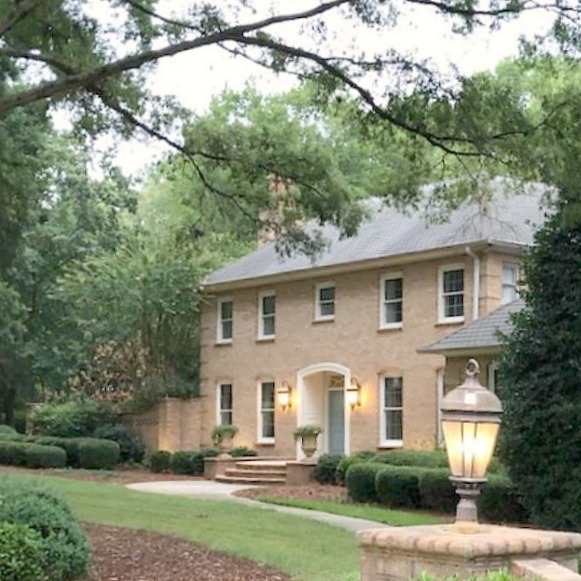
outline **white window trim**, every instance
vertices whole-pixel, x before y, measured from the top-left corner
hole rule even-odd
[[[518,282],[520,274],[520,269],[518,264],[509,262],[503,262],[502,266],[501,281],[501,304],[503,305],[507,304],[513,301],[504,301],[504,285],[505,287],[504,278],[504,272],[505,268],[509,268],[514,269],[515,273],[515,282],[514,286],[515,290],[515,299],[519,297],[519,287]]]
[[[401,272],[395,272],[390,274],[382,275],[380,278],[379,307],[379,330],[388,329],[401,329],[403,326],[403,276]],[[385,301],[385,282],[389,280],[394,280],[397,279],[402,279],[402,321],[394,323],[385,323],[386,316]]]
[[[331,315],[321,315],[320,289],[331,288],[335,289],[335,298],[333,299],[334,311],[336,306],[336,287],[334,282],[329,281],[317,284],[315,288],[315,314],[314,321],[333,321],[335,318],[335,312]]]
[[[276,302],[276,293],[272,290],[260,292],[258,296],[258,340],[270,340],[276,337],[276,318],[277,313]],[[271,296],[275,297],[275,312],[274,316],[275,324],[275,333],[271,335],[265,335],[263,331],[263,299]]]
[[[402,378],[402,430],[403,428],[403,412],[404,408],[403,403],[403,373],[400,375],[389,374],[379,376],[379,387],[380,403],[379,407],[380,417],[380,427],[379,448],[398,448],[403,447],[403,439],[399,440],[387,440],[383,439],[386,432],[385,409],[385,379],[400,377]],[[400,408],[392,408],[396,410]]]
[[[265,378],[257,382],[257,408],[258,412],[257,415],[258,419],[257,424],[257,444],[274,444],[276,436],[276,425],[275,428],[275,437],[269,438],[262,437],[263,432],[262,407],[262,384],[271,382],[274,383],[274,409],[273,407],[275,423],[276,421],[276,383],[274,379]]]
[[[216,389],[216,425],[221,425],[221,411],[222,413],[221,405],[221,385],[230,385],[232,392],[232,403],[234,403],[233,390],[233,382],[228,379],[224,379],[217,382]],[[232,416],[233,421],[233,407],[231,410]]]
[[[444,287],[443,283],[444,277],[444,272],[456,270],[462,270],[464,273],[464,287],[463,291],[464,299],[464,312],[466,308],[466,288],[465,265],[461,263],[456,264],[449,264],[438,267],[438,324],[445,324],[462,323],[465,319],[465,315],[453,317],[445,317],[444,312],[445,314]]]
[[[232,302],[232,306],[234,306],[233,299],[230,297],[221,297],[217,303],[217,332],[216,343],[221,344],[230,344],[233,342],[233,338],[225,339],[222,334],[223,332],[221,313],[222,304],[226,302]],[[234,329],[233,324],[233,320],[234,310],[232,307],[232,329]]]

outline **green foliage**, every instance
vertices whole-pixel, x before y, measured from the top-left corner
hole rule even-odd
[[[31,414],[31,420],[34,434],[49,436],[68,438],[91,436],[98,427],[114,423],[116,416],[109,403],[88,398],[75,398],[63,403],[49,404],[35,407]]]
[[[42,445],[61,447],[65,452],[67,456],[67,466],[75,468],[80,468],[79,449],[79,445],[82,440],[81,438],[69,438],[47,437],[39,437],[35,438],[35,443]]]
[[[145,449],[138,436],[125,426],[121,425],[113,425],[109,426],[103,426],[96,429],[93,435],[96,438],[111,440],[118,443],[120,450],[120,461],[123,463],[132,462],[139,463],[143,460],[145,453]]]
[[[64,581],[85,575],[89,564],[89,549],[87,540],[79,525],[75,516],[66,503],[47,489],[38,485],[5,477],[0,479],[0,497],[3,501],[0,505],[0,521],[28,526],[39,534],[43,540],[41,545],[44,556],[40,561],[47,576],[52,581]]]
[[[349,456],[343,458],[339,463],[337,467],[336,475],[336,479],[337,483],[341,485],[345,485],[345,476],[348,469],[351,465],[360,462],[364,462],[368,461],[376,455],[376,451],[361,451]]]
[[[172,454],[166,451],[155,451],[149,458],[149,466],[151,471],[155,473],[161,473],[168,472],[170,469]]]
[[[379,502],[390,508],[409,508],[416,509],[421,507],[419,481],[422,470],[416,467],[402,466],[386,466],[384,470],[379,472],[376,477],[376,489]]]
[[[5,425],[0,425],[0,439],[4,439],[5,436],[10,436],[17,435],[17,433],[15,429],[11,426]]]
[[[25,465],[29,468],[62,468],[66,466],[67,462],[67,454],[61,447],[32,444],[24,444],[25,448]]]
[[[112,469],[119,463],[120,455],[120,448],[117,442],[106,440],[91,438],[82,438],[79,442],[78,447],[79,467],[85,469],[97,469],[108,470]]]
[[[450,474],[449,470],[439,469],[426,469],[421,471],[419,478],[419,492],[421,500],[421,507],[427,510],[432,510],[445,513],[454,514],[456,509],[458,499],[453,486],[449,479]]]
[[[238,427],[228,424],[220,424],[213,427],[211,435],[213,443],[217,445],[222,442],[225,436],[232,438],[238,433]]]
[[[47,581],[48,579],[43,567],[44,562],[47,556],[44,550],[42,537],[40,533],[24,524],[3,522],[0,525],[0,578],[4,581]]]
[[[338,466],[344,458],[344,456],[340,454],[323,454],[318,459],[314,473],[314,477],[316,481],[322,484],[336,484],[336,474]]]
[[[345,481],[348,493],[350,499],[356,502],[377,502],[378,498],[376,484],[376,480],[378,473],[386,469],[385,464],[366,462],[364,463],[356,463],[350,466],[346,473]]]
[[[175,474],[193,474],[193,460],[194,452],[188,451],[177,451],[172,454],[170,464],[170,471]]]
[[[396,450],[378,453],[371,461],[388,464],[396,466],[416,466],[428,468],[448,468],[448,462],[446,453],[441,450],[426,451],[416,450]]]
[[[26,464],[26,444],[21,442],[14,442],[1,440],[0,443],[0,464],[23,466]]]
[[[561,203],[557,212],[536,235],[535,243],[525,261],[524,275],[528,285],[525,308],[513,318],[514,328],[503,349],[500,372],[502,377],[501,390],[504,412],[501,440],[501,455],[508,468],[509,476],[533,522],[544,527],[581,531],[581,504],[579,500],[581,473],[581,399],[579,395],[579,378],[581,342],[581,216],[577,183],[574,190],[561,191]]]
[[[474,575],[464,581],[518,581],[523,578],[518,578],[513,576],[506,570],[502,570],[500,571],[491,572],[481,575]],[[455,576],[442,579],[434,577],[425,573],[414,579],[414,581],[458,581]]]
[[[216,448],[202,448],[193,455],[192,462],[192,473],[195,475],[204,475],[204,459],[207,458],[215,457],[219,455],[219,450]]]
[[[257,450],[252,449],[245,447],[236,447],[231,449],[229,453],[233,457],[253,457],[258,456]]]
[[[506,476],[502,476],[491,474],[488,479],[482,490],[481,495],[478,500],[478,509],[480,514],[487,520],[495,523],[506,524],[526,523],[530,520],[523,506],[520,496],[511,482]]]

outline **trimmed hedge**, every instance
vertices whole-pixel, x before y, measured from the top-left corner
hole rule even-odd
[[[19,466],[25,466],[26,462],[26,444],[20,442],[6,441],[0,440],[0,464]]]
[[[157,473],[168,472],[170,468],[171,458],[172,456],[170,452],[164,451],[156,451],[150,456],[149,461],[149,465],[151,472]]]
[[[119,463],[120,455],[120,445],[113,441],[93,438],[81,438],[78,447],[79,466],[84,469],[101,469],[108,470],[113,469]]]
[[[426,468],[448,468],[448,462],[446,454],[443,450],[433,450],[429,451],[421,450],[393,450],[382,452],[374,456],[371,461],[397,466],[414,466]]]
[[[23,524],[18,523],[2,522],[0,526],[0,580],[5,581],[49,581],[43,567],[46,556],[43,545],[43,539],[39,532]]]
[[[170,461],[170,471],[175,474],[193,474],[193,457],[196,452],[188,451],[179,451],[172,454]]]
[[[64,581],[84,576],[88,569],[90,552],[87,540],[74,514],[67,503],[47,489],[35,483],[4,477],[0,479],[0,496],[2,500],[0,507],[0,522],[4,522],[25,525],[36,531],[41,538],[42,557],[34,562],[42,564],[45,575],[51,581]]]
[[[393,466],[387,465],[384,470],[377,473],[376,480],[376,489],[379,502],[391,508],[411,508],[415,509],[420,508],[421,504],[419,482],[421,470],[416,467],[402,466]]]
[[[314,477],[316,481],[322,484],[335,484],[338,465],[344,457],[342,454],[322,454],[319,458],[314,471]]]
[[[94,431],[93,437],[99,439],[103,439],[116,442],[120,448],[120,461],[123,463],[131,462],[142,463],[145,453],[145,449],[137,435],[124,425],[110,425],[101,427]]]
[[[62,468],[66,466],[67,460],[66,452],[61,448],[54,446],[48,446],[36,444],[24,444],[25,450],[25,465],[30,468]]]
[[[231,449],[229,453],[233,457],[254,457],[258,456],[258,452],[256,450],[245,447],[237,447]]]
[[[454,487],[449,479],[450,473],[448,469],[427,469],[422,471],[419,478],[419,491],[421,499],[421,508],[434,511],[453,514],[455,513],[458,500]]]
[[[488,520],[498,523],[526,523],[528,520],[528,516],[513,485],[508,477],[493,474],[488,477],[488,481],[484,486],[480,497],[478,503],[479,512]]]
[[[376,486],[376,480],[378,473],[386,469],[384,464],[368,462],[352,464],[347,471],[345,479],[348,493],[350,499],[356,502],[368,503],[371,502],[377,502],[378,498]]]
[[[192,462],[192,475],[204,475],[204,459],[208,457],[215,457],[219,455],[219,449],[211,447],[206,448],[202,448],[197,452],[193,455]]]
[[[345,479],[346,473],[350,466],[357,463],[363,462],[367,462],[377,454],[373,451],[360,451],[350,456],[344,457],[339,463],[336,470],[336,482],[341,485],[345,485]]]

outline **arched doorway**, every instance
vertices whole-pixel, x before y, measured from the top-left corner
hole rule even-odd
[[[317,456],[326,453],[338,453],[348,455],[350,451],[350,409],[346,397],[346,389],[351,383],[351,369],[339,364],[330,362],[324,362],[309,366],[298,372],[297,381],[298,394],[297,426],[308,424],[320,425],[324,431],[319,438],[318,443]],[[297,454],[299,458],[303,455],[298,445]]]

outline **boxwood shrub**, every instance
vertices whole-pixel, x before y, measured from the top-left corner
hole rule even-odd
[[[322,454],[319,458],[314,471],[314,477],[316,481],[322,484],[335,484],[337,476],[336,475],[338,465],[344,457],[342,454]]]
[[[80,438],[70,438],[48,437],[38,437],[34,440],[37,444],[60,447],[65,451],[67,458],[67,466],[78,468],[80,467],[78,448],[81,440]]]
[[[376,486],[376,482],[377,474],[386,468],[384,464],[368,462],[354,464],[348,468],[345,478],[348,494],[352,501],[366,503],[378,501]]]
[[[0,526],[0,580],[5,581],[49,581],[44,568],[46,556],[42,537],[39,532],[23,524],[18,523],[2,522]]]
[[[150,456],[149,461],[149,466],[151,471],[155,473],[169,472],[172,454],[166,451],[156,451]]]
[[[67,456],[65,451],[61,447],[33,444],[24,444],[25,450],[25,465],[30,468],[62,468],[66,466],[67,462]]]
[[[450,474],[447,469],[424,469],[419,475],[419,489],[421,501],[421,508],[434,511],[454,514],[458,500],[454,487],[449,479]]]
[[[412,508],[416,509],[421,507],[421,502],[419,482],[423,469],[417,467],[403,466],[395,466],[387,465],[384,470],[378,472],[376,479],[376,489],[379,502],[391,508]]]
[[[171,454],[170,465],[170,471],[175,474],[193,474],[193,457],[195,453],[192,451],[179,451]]]
[[[356,463],[364,462],[368,461],[376,455],[376,451],[361,451],[351,455],[343,458],[339,463],[336,470],[336,482],[341,485],[345,485],[345,477],[346,473],[350,466]]]
[[[103,469],[108,470],[112,469],[119,463],[120,455],[120,446],[114,441],[92,438],[81,438],[78,447],[79,467],[85,469]]]
[[[254,457],[258,456],[258,452],[256,450],[245,447],[236,447],[231,449],[229,453],[233,457]]]
[[[28,526],[40,535],[42,550],[44,557],[35,561],[42,564],[46,577],[52,581],[63,581],[77,578],[86,574],[89,563],[89,546],[85,535],[81,529],[75,516],[65,501],[47,489],[35,483],[4,477],[0,479],[0,496],[2,500],[0,507],[0,522],[5,522]]]
[[[116,442],[120,448],[120,461],[123,463],[133,462],[138,463],[142,462],[145,454],[145,449],[138,436],[125,426],[120,424],[99,427],[94,433],[92,437],[109,440]]]
[[[20,466],[24,466],[26,463],[26,444],[20,442],[6,441],[0,440],[0,464]]]
[[[448,468],[448,461],[445,451],[441,450],[392,450],[377,454],[371,461],[378,462],[398,466],[416,466],[426,468]]]
[[[483,487],[478,503],[479,513],[487,520],[498,523],[524,523],[528,520],[527,515],[519,496],[509,478],[505,476],[495,475],[493,474],[488,477],[488,481]]]
[[[192,460],[192,474],[197,475],[204,475],[204,458],[215,457],[219,455],[219,449],[211,447],[201,448],[201,449],[193,455]]]

